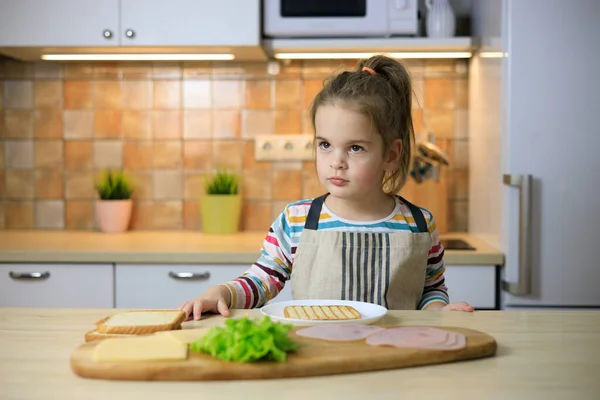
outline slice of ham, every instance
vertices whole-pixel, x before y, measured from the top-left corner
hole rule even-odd
[[[355,341],[364,339],[372,335],[385,330],[384,328],[370,325],[360,324],[324,324],[320,325],[315,325],[310,327],[297,330],[296,334],[304,337],[332,341]]]
[[[373,346],[388,346],[400,348],[415,348],[424,349],[453,350],[462,348],[466,346],[466,339],[464,335],[458,333],[430,327],[399,327],[397,328],[389,328],[376,333],[366,338],[366,343]]]

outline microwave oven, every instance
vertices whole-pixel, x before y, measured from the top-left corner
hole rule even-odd
[[[329,37],[375,37],[406,36],[418,35],[418,0],[269,0],[263,0],[263,36],[274,38],[306,38]]]

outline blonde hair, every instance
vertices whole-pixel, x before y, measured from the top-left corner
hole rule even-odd
[[[402,146],[398,167],[394,171],[385,173],[382,180],[382,185],[385,192],[390,194],[399,192],[405,184],[409,173],[412,159],[412,146],[414,142],[414,131],[411,111],[412,107],[412,86],[410,76],[406,68],[397,60],[381,55],[377,55],[368,59],[359,61],[354,71],[346,71],[339,74],[326,81],[323,87],[313,100],[310,106],[310,119],[315,132],[315,118],[317,110],[320,106],[334,104],[341,102],[369,118],[372,129],[382,137],[384,145],[384,155],[388,153],[390,146],[395,140],[400,139]]]

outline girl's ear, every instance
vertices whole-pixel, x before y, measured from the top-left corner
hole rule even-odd
[[[395,139],[391,144],[387,152],[386,157],[384,161],[384,168],[386,172],[390,172],[394,171],[397,167],[402,153],[402,141],[399,139]]]

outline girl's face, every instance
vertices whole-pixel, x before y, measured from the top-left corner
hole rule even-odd
[[[359,200],[382,193],[382,178],[385,171],[389,171],[395,167],[395,161],[388,159],[384,159],[383,139],[376,133],[372,132],[369,119],[358,112],[335,105],[325,105],[319,107],[315,115],[316,143],[316,159],[317,171],[320,183],[334,197],[351,200]]]

